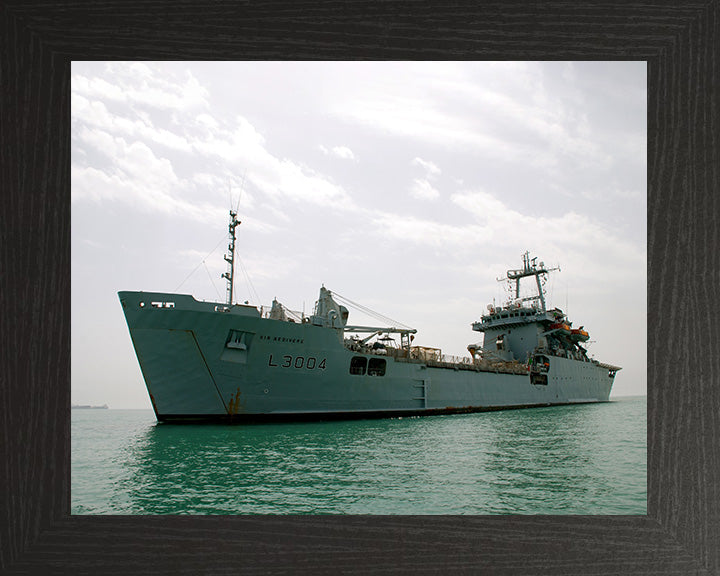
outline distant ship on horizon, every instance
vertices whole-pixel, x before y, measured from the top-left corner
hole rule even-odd
[[[109,408],[107,404],[105,404],[100,406],[90,405],[73,405],[72,404],[71,409],[107,409]]]
[[[275,299],[270,307],[233,304],[233,288],[236,212],[230,210],[228,261],[226,302],[200,302],[190,295],[123,290],[118,294],[157,421],[212,421],[235,422],[276,419],[284,420],[381,417],[478,412],[492,410],[608,401],[618,367],[589,358],[584,345],[590,336],[582,326],[576,329],[559,308],[546,309],[544,285],[551,270],[525,252],[521,269],[508,270],[504,279],[512,290],[508,303],[501,306],[489,305],[485,314],[471,328],[484,334],[483,342],[468,345],[469,357],[443,355],[441,349],[412,345],[416,331],[379,314],[374,316],[390,327],[348,325],[349,310],[343,303],[367,313],[372,311],[322,287],[312,315],[291,311]],[[521,296],[520,281],[531,279],[533,295]]]

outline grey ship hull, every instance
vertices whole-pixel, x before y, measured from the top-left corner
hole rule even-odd
[[[188,295],[140,292],[119,292],[119,296],[153,408],[159,421],[300,419],[359,418],[470,412],[514,408],[608,401],[614,378],[613,367],[596,362],[557,357],[551,358],[545,385],[533,384],[527,367],[491,367],[468,363],[446,363],[355,352],[343,344],[343,331],[335,328],[263,318],[255,307],[201,302]],[[364,357],[368,366],[382,362],[382,374],[351,373],[353,358]]]

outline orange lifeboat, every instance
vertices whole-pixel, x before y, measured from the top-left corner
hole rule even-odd
[[[571,330],[569,325],[561,322],[559,323],[555,323],[550,325],[550,329],[553,330],[557,330],[559,333],[569,335],[571,334]]]
[[[587,331],[585,331],[582,327],[578,329],[571,329],[571,339],[575,341],[585,342],[589,339],[589,335]]]

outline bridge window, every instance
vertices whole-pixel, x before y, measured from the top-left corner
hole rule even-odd
[[[350,374],[357,375],[364,375],[366,371],[367,364],[367,360],[365,357],[357,356],[351,359],[350,370]]]
[[[386,371],[386,360],[381,358],[371,358],[369,361],[368,371],[368,375],[373,376],[384,376]]]

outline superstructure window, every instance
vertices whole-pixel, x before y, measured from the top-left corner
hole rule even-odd
[[[381,358],[371,358],[369,361],[368,371],[368,375],[373,376],[384,376],[386,371],[386,360]]]
[[[547,374],[543,374],[531,373],[530,378],[531,384],[536,385],[542,385],[547,386],[548,382],[548,378]]]
[[[356,356],[351,359],[350,370],[350,374],[355,375],[362,375],[366,374],[367,360],[365,357]]]

